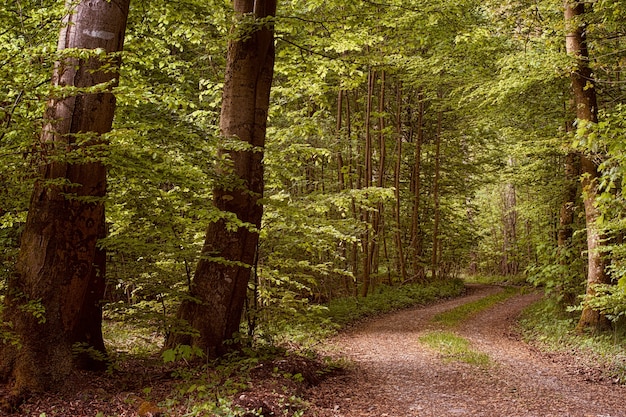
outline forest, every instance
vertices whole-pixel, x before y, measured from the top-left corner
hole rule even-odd
[[[623,197],[626,152],[626,0],[440,0],[358,0],[351,2],[311,0],[3,0],[0,15],[0,374],[3,411],[14,412],[33,396],[78,389],[72,375],[93,375],[114,381],[125,367],[150,366],[176,373],[174,386],[212,405],[179,412],[183,399],[160,404],[163,415],[259,415],[232,412],[226,396],[239,392],[230,368],[258,366],[264,355],[282,355],[309,362],[321,340],[363,317],[461,295],[471,283],[486,282],[544,294],[535,312],[533,337],[541,339],[556,331],[548,323],[561,323],[567,336],[612,344],[626,358],[626,205]],[[284,371],[297,380],[306,372]],[[209,382],[220,371],[221,384]],[[325,367],[341,368],[338,360]]]

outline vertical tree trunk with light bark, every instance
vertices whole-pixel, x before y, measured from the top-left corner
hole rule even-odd
[[[171,348],[181,344],[198,346],[210,357],[220,356],[237,346],[226,344],[238,332],[257,245],[263,209],[260,200],[263,194],[263,152],[275,56],[273,23],[276,7],[276,0],[233,0],[236,19],[228,49],[227,64],[220,119],[220,132],[225,142],[221,152],[221,158],[231,161],[222,166],[222,179],[214,191],[214,203],[219,209],[236,217],[239,224],[233,225],[231,220],[222,219],[209,225],[203,249],[190,287],[190,299],[184,300],[178,312],[178,318],[187,322],[194,330],[193,334],[173,330],[166,344]],[[227,141],[239,141],[245,146],[237,146],[238,150],[229,150]]]
[[[576,107],[576,115],[579,123],[597,123],[598,119],[597,99],[591,70],[588,63],[589,57],[586,40],[584,20],[585,10],[585,2],[564,0],[564,14],[566,29],[566,50],[568,54],[576,59],[576,69],[571,72],[571,78],[572,90]],[[595,293],[594,285],[610,283],[610,279],[606,271],[606,262],[601,252],[602,246],[602,237],[596,223],[599,215],[594,203],[597,195],[598,179],[599,175],[596,164],[589,155],[581,155],[580,161],[583,178],[582,183],[587,233],[588,264],[587,281],[587,296],[592,297]],[[585,305],[577,327],[578,332],[588,329],[594,331],[610,328],[610,323],[606,317]]]
[[[105,235],[103,198],[106,192],[106,170],[103,160],[106,144],[100,137],[111,129],[116,99],[110,91],[117,81],[120,56],[113,54],[122,50],[130,0],[67,2],[68,13],[60,34],[58,49],[62,51],[72,48],[87,50],[102,49],[108,55],[95,54],[85,60],[69,56],[56,64],[52,81],[55,86],[85,88],[103,84],[102,92],[54,98],[49,101],[45,115],[45,123],[38,145],[41,157],[40,178],[35,185],[22,238],[15,276],[11,278],[5,300],[3,321],[9,323],[20,340],[21,347],[0,346],[0,376],[13,381],[16,395],[59,388],[75,367],[88,368],[102,367],[105,352],[101,328],[101,304],[105,281],[105,255],[96,242]],[[76,345],[93,352],[76,356],[71,352]],[[99,70],[104,65],[108,66],[107,70]],[[32,312],[41,310],[41,316]]]

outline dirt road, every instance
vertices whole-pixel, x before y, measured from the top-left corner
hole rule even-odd
[[[494,286],[476,286],[467,296],[432,306],[407,310],[382,317],[362,324],[332,340],[331,347],[344,354],[353,364],[352,369],[345,374],[330,379],[310,392],[311,409],[305,415],[321,417],[362,417],[366,416],[415,417],[473,416],[496,417],[530,416],[543,417],[626,417],[626,388],[606,382],[592,381],[574,364],[538,352],[519,340],[512,327],[523,308],[539,298],[537,293],[517,296],[471,318],[455,330],[458,334],[471,341],[473,349],[488,355],[492,365],[484,366],[443,360],[439,353],[429,349],[419,342],[419,336],[438,327],[429,320],[436,314],[502,290]]]

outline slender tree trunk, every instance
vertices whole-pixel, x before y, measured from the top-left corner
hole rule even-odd
[[[572,89],[576,107],[577,118],[580,123],[598,123],[597,99],[591,70],[588,64],[589,57],[586,40],[584,23],[585,5],[582,1],[573,1],[565,0],[564,9],[564,14],[566,29],[566,50],[568,54],[576,58],[577,64],[576,70],[572,71],[571,76]],[[601,252],[603,239],[596,223],[599,215],[594,203],[597,195],[598,180],[599,176],[595,162],[587,155],[582,155],[580,160],[583,177],[582,183],[587,233],[588,264],[587,287],[587,297],[593,297],[595,293],[594,286],[598,284],[610,284],[610,278],[606,271],[606,262]],[[578,332],[588,329],[595,331],[610,328],[610,323],[605,316],[585,305],[577,327]]]
[[[11,278],[5,300],[3,321],[9,323],[20,340],[20,349],[7,345],[0,346],[0,377],[13,380],[16,395],[60,388],[75,367],[96,368],[103,366],[105,352],[101,328],[101,303],[105,285],[105,253],[97,245],[98,239],[104,237],[105,231],[103,198],[106,192],[105,144],[100,135],[110,131],[115,109],[115,99],[110,90],[116,84],[119,55],[110,54],[105,59],[101,56],[82,59],[68,58],[56,64],[52,80],[53,85],[82,88],[103,84],[102,92],[55,98],[49,101],[45,115],[45,123],[38,146],[41,153],[40,179],[36,182],[31,199],[27,221],[23,232],[15,276]],[[87,0],[78,2],[67,2],[68,13],[61,31],[58,46],[59,51],[72,48],[87,50],[101,49],[111,54],[122,50],[130,0]],[[76,356],[71,352],[77,343],[88,353]],[[99,69],[104,65],[110,66],[107,72]]]
[[[337,100],[337,121],[336,128],[337,142],[339,145],[337,153],[337,171],[338,177],[339,190],[343,190],[345,187],[345,179],[344,164],[342,152],[341,141],[342,118],[343,104],[343,91],[339,89]]]
[[[368,76],[368,88],[365,119],[365,182],[365,188],[371,187],[373,178],[373,155],[371,131],[371,125],[372,99],[373,95],[375,71],[370,69]],[[372,261],[372,253],[370,249],[370,243],[372,239],[372,233],[370,221],[370,215],[369,210],[365,209],[362,212],[362,222],[367,228],[362,238],[363,258],[363,281],[361,289],[361,297],[367,297],[370,288]]]
[[[570,152],[565,156],[564,165],[564,178],[563,201],[559,213],[559,225],[557,233],[558,261],[562,268],[562,282],[566,283],[570,280],[572,265],[574,258],[580,256],[573,246],[573,236],[574,232],[576,203],[579,191],[578,186],[578,179],[580,176],[580,155],[574,152]],[[562,297],[562,302],[566,305],[571,305],[576,303],[576,297],[579,295],[570,290],[568,284],[557,289]]]
[[[379,160],[378,173],[376,182],[376,186],[380,188],[384,187],[385,183],[386,149],[386,145],[384,131],[385,126],[384,113],[385,87],[385,72],[381,71],[381,86],[379,96],[379,106],[378,110],[379,114],[379,134],[378,138],[379,152]],[[385,241],[383,224],[384,214],[384,206],[383,202],[378,202],[377,209],[372,215],[372,238],[370,244],[370,256],[372,264],[372,271],[377,274],[379,273],[380,251],[381,242]]]
[[[506,183],[502,192],[502,214],[503,236],[502,256],[501,261],[500,271],[502,275],[516,275],[518,268],[515,253],[516,252],[517,232],[517,210],[516,206],[517,200],[516,189],[513,183]],[[512,165],[511,159],[508,163]]]
[[[570,247],[573,235],[575,205],[578,194],[577,179],[580,175],[580,159],[579,155],[573,152],[569,152],[565,157],[564,165],[565,185],[563,193],[563,203],[560,210],[559,217],[559,227],[557,235],[557,242],[558,246],[561,250],[565,250]]]
[[[396,162],[394,172],[394,194],[395,198],[394,205],[394,212],[396,229],[394,234],[397,254],[397,263],[401,276],[402,282],[406,282],[407,278],[406,265],[404,257],[404,252],[402,235],[401,212],[401,204],[400,183],[402,163],[402,84],[398,81],[397,92],[397,101],[396,105],[397,109],[396,122]]]
[[[433,187],[434,217],[432,243],[432,256],[431,260],[432,278],[436,280],[439,267],[439,245],[440,247],[439,236],[440,208],[439,188],[440,184],[441,154],[441,141],[442,119],[442,110],[439,110],[437,116],[437,130],[435,138],[435,173]]]
[[[237,347],[225,343],[233,338],[239,330],[246,293],[257,246],[262,214],[261,200],[263,193],[263,152],[274,63],[274,36],[272,19],[276,10],[276,0],[234,0],[234,9],[237,20],[232,31],[234,38],[229,42],[227,64],[220,119],[220,132],[225,141],[220,157],[228,156],[230,163],[222,167],[222,178],[214,192],[214,203],[221,211],[237,216],[236,225],[230,220],[222,219],[209,225],[201,257],[196,269],[190,292],[190,299],[183,301],[177,316],[191,325],[195,333],[173,331],[167,343],[168,348],[181,344],[192,345],[202,348],[209,357],[219,356]],[[241,141],[250,148],[243,150],[229,150],[227,141]]]
[[[421,250],[419,231],[419,217],[420,201],[421,183],[420,179],[421,167],[421,149],[423,141],[424,98],[421,90],[418,94],[418,109],[417,132],[414,141],[414,161],[412,177],[413,181],[413,202],[411,224],[411,240],[410,245],[413,258],[413,275],[419,279],[423,279],[423,268],[420,264]]]

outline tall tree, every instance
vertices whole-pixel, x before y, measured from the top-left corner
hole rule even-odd
[[[236,22],[231,30],[220,118],[220,133],[224,142],[220,154],[222,179],[214,190],[214,204],[225,214],[223,218],[209,225],[206,233],[204,247],[190,287],[190,297],[182,302],[177,318],[186,321],[193,329],[192,333],[174,329],[166,345],[173,347],[182,344],[198,346],[213,358],[230,350],[226,343],[238,332],[257,246],[263,210],[260,200],[263,194],[263,160],[270,92],[272,82],[275,56],[273,20],[276,10],[276,0],[233,0]]]
[[[35,185],[23,234],[15,274],[10,279],[3,312],[3,322],[8,323],[19,339],[17,344],[0,346],[0,376],[4,379],[12,379],[17,397],[31,391],[48,390],[60,386],[75,367],[92,368],[101,366],[105,351],[101,328],[101,303],[105,281],[105,255],[96,243],[105,235],[103,198],[106,192],[105,141],[101,135],[111,130],[116,100],[110,89],[116,85],[129,8],[129,0],[78,1],[66,1],[67,13],[60,34],[58,49],[61,58],[56,64],[52,80],[57,96],[50,99],[44,118],[45,122],[37,148],[40,158],[40,178]],[[78,343],[88,354],[75,358],[73,350]]]
[[[586,124],[594,124],[598,122],[598,114],[596,90],[593,81],[592,72],[589,66],[589,56],[586,37],[584,20],[585,16],[585,2],[565,0],[564,7],[564,15],[566,27],[566,52],[575,59],[575,67],[571,72],[571,83],[576,109],[577,120],[582,129],[586,129]],[[587,296],[592,296],[596,293],[594,286],[598,284],[610,284],[610,279],[606,270],[606,263],[602,251],[602,236],[597,224],[599,213],[595,203],[598,192],[598,180],[599,176],[596,163],[591,155],[581,155],[580,162],[582,174],[583,195],[587,233],[588,266],[587,277]],[[600,330],[607,328],[611,325],[605,316],[585,305],[577,327],[579,331],[587,329]]]

